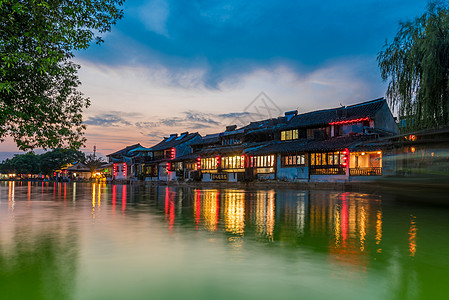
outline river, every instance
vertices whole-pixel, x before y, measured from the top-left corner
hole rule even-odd
[[[393,196],[331,191],[307,191],[287,189],[248,190],[228,189],[205,189],[165,186],[64,183],[0,182],[0,299],[236,299],[449,299],[449,208],[396,201]]]

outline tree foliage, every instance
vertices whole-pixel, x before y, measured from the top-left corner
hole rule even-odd
[[[16,155],[12,159],[7,159],[0,164],[0,173],[34,174],[42,174],[51,175],[56,170],[60,169],[68,164],[78,161],[84,161],[85,157],[84,153],[77,150],[67,149],[56,149],[43,153],[44,154],[37,155],[32,152]]]
[[[380,52],[377,58],[383,80],[389,82],[387,97],[394,108],[398,110],[400,116],[406,119],[408,129],[434,128],[449,125],[449,10],[446,2],[434,1],[428,4],[427,11],[421,16],[412,21],[400,23],[400,28],[391,44],[386,44],[384,50]]]
[[[100,35],[111,30],[111,26],[124,15],[120,8],[123,4],[124,0],[0,0],[0,143],[7,136],[12,136],[20,149],[24,150],[38,147],[49,148],[69,147],[78,149],[84,142],[83,131],[85,127],[82,123],[82,112],[91,103],[77,89],[80,83],[77,74],[79,67],[71,61],[75,51],[88,48],[92,41],[102,42]]]
[[[50,175],[56,170],[60,169],[68,164],[85,160],[85,156],[83,152],[77,150],[67,149],[54,149],[56,150],[45,152],[39,156],[40,160],[40,167],[39,172],[45,174]]]
[[[91,173],[94,173],[94,171],[105,163],[105,162],[102,157],[97,157],[93,154],[88,154],[90,155],[87,155],[83,162],[90,170]]]

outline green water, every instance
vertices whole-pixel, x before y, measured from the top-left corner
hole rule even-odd
[[[327,191],[203,189],[101,184],[0,182],[0,299],[272,299],[449,299],[449,209],[398,202],[392,196]]]

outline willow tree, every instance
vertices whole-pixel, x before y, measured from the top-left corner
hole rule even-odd
[[[79,148],[85,140],[83,133],[85,127],[82,122],[82,111],[90,105],[89,100],[78,91],[79,81],[77,73],[79,66],[71,61],[76,51],[88,48],[93,41],[102,43],[101,34],[111,30],[111,26],[124,15],[121,6],[124,0],[0,0],[0,143],[7,136],[11,136],[22,151],[38,147],[49,148],[70,147]]]
[[[412,21],[400,23],[400,28],[391,44],[386,44],[383,50],[378,55],[378,62],[381,72],[382,79],[389,82],[386,96],[393,108],[397,109],[400,117],[406,119],[406,129],[410,130],[415,129],[435,128],[449,125],[449,11],[447,2],[433,1],[428,4],[427,11],[421,16]]]

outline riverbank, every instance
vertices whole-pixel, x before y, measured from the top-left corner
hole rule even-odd
[[[444,177],[438,178],[391,177],[389,178],[383,178],[376,181],[366,182],[297,182],[275,181],[229,182],[199,182],[193,181],[187,182],[167,181],[115,181],[106,183],[119,184],[140,185],[163,186],[184,187],[208,189],[233,189],[256,190],[279,189],[308,190],[321,190],[343,192],[354,192],[372,194],[389,194],[395,196],[394,198],[402,202],[412,202],[422,204],[432,204],[449,206],[449,178]],[[92,181],[75,181],[78,183],[96,183]],[[43,181],[53,183],[62,183],[55,181]],[[15,180],[21,182],[30,180]]]
[[[226,189],[243,189],[247,190],[268,189],[284,189],[307,190],[321,190],[345,192],[355,192],[373,194],[389,194],[394,196],[399,201],[427,204],[433,204],[449,206],[449,178],[443,178],[438,179],[432,178],[418,178],[392,177],[370,182],[295,182],[273,181],[247,182],[140,182],[132,182],[129,184],[155,185],[187,187],[197,188]]]

